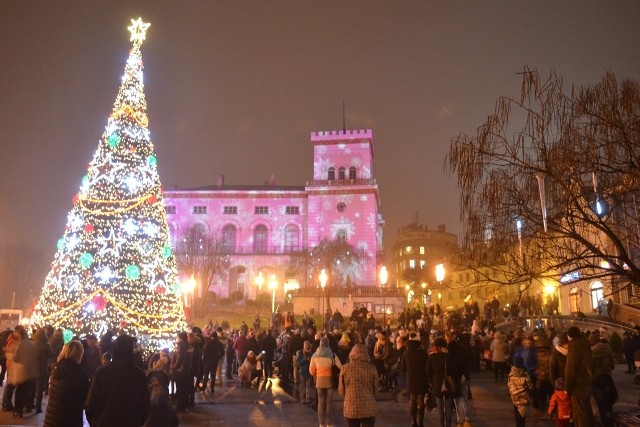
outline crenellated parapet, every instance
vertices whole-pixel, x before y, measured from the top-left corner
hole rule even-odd
[[[311,139],[313,142],[320,141],[340,141],[362,139],[373,139],[373,133],[371,129],[361,129],[357,130],[337,130],[327,131],[311,132]]]

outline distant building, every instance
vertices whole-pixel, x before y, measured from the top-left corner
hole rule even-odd
[[[278,284],[278,301],[283,297],[283,293],[291,289],[317,286],[318,278],[310,274],[294,276],[287,272],[291,254],[306,248],[313,248],[322,238],[343,239],[350,244],[367,252],[368,258],[359,265],[342,272],[344,277],[329,279],[337,283],[349,283],[355,286],[373,287],[377,285],[377,261],[382,252],[382,231],[384,222],[378,208],[380,202],[378,188],[373,172],[374,143],[372,130],[347,130],[347,131],[313,132],[310,137],[314,147],[313,178],[302,186],[277,186],[274,176],[262,185],[238,186],[224,184],[224,176],[220,175],[215,185],[200,188],[167,190],[164,195],[168,221],[176,249],[186,232],[194,227],[207,234],[221,239],[228,254],[229,271],[226,277],[217,277],[204,288],[226,297],[237,291],[248,297],[254,298],[256,294],[255,278],[261,273],[268,278],[275,273]],[[262,292],[270,292],[266,285]]]

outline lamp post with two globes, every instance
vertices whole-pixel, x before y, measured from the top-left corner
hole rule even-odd
[[[268,285],[269,287],[272,291],[272,306],[271,310],[272,314],[275,313],[275,306],[276,290],[278,286],[278,284],[277,279],[275,274],[271,274],[270,277]]]
[[[379,279],[381,284],[383,299],[383,324],[385,329],[387,327],[386,312],[387,311],[386,304],[386,288],[385,288],[388,278],[388,272],[386,266],[381,266],[379,274]]]
[[[264,280],[263,273],[259,272],[257,277],[255,278],[255,282],[258,289],[257,294],[256,300],[257,306],[257,316],[259,320],[260,318],[260,296],[263,284],[264,284]]]
[[[320,284],[322,291],[322,324],[323,330],[326,329],[324,308],[325,302],[325,297],[324,290],[326,286],[328,280],[328,276],[326,272],[326,269],[323,268],[320,273],[319,278]]]

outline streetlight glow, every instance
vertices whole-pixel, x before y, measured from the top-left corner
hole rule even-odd
[[[383,319],[384,327],[386,328],[387,323],[386,318],[387,311],[386,302],[386,296],[385,289],[384,289],[388,279],[388,272],[386,266],[381,266],[380,269],[379,275],[379,279],[381,284],[383,295]]]
[[[435,266],[436,281],[441,282],[444,280],[445,276],[446,273],[444,264],[440,263]]]

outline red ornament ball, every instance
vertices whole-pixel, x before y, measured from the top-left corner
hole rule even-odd
[[[127,326],[127,322],[123,320],[121,322],[120,320],[119,327],[121,328],[125,328]]]
[[[105,309],[107,304],[107,301],[103,295],[97,295],[93,297],[92,302],[95,308],[95,311],[101,311]]]
[[[160,286],[156,288],[156,293],[161,294],[159,295],[163,295],[166,291],[166,289],[164,287]]]
[[[79,320],[75,323],[76,329],[81,329],[83,325],[83,322]]]
[[[94,229],[94,226],[91,224],[86,224],[84,227],[85,234],[86,233],[93,233]]]
[[[53,290],[55,287],[55,285],[51,284],[47,287],[51,290]]]
[[[151,195],[147,200],[147,203],[150,205],[154,205],[157,201],[157,197],[155,195]]]
[[[66,304],[66,302],[64,301],[60,301],[57,303],[58,307],[63,308]]]
[[[152,305],[152,301],[148,299],[146,301],[145,299],[145,304],[146,306],[150,306]]]
[[[73,196],[72,201],[72,202],[74,205],[78,203],[79,199],[79,197],[77,194]]]

